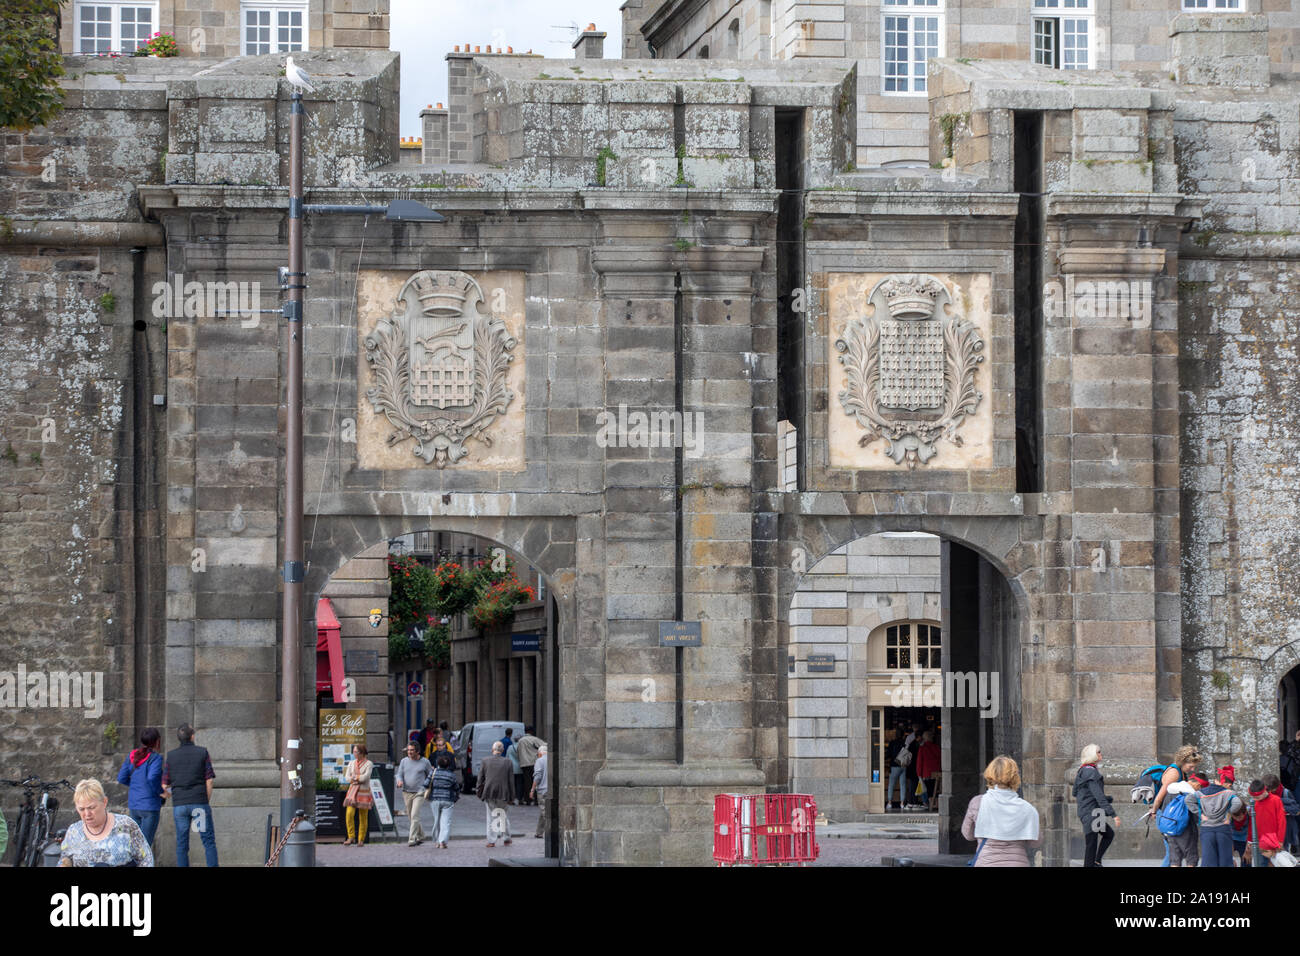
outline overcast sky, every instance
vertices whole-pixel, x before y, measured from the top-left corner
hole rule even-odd
[[[584,28],[589,22],[608,34],[604,47],[605,57],[614,58],[620,56],[622,41],[620,6],[623,0],[391,0],[391,48],[401,54],[401,136],[406,137],[422,135],[419,111],[429,103],[447,102],[447,79],[445,55],[457,45],[504,47],[513,46],[516,52],[532,49],[534,53],[555,58],[573,58],[572,43],[577,34],[569,26]]]

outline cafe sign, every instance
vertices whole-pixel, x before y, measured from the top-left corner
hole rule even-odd
[[[352,747],[356,744],[365,744],[366,730],[366,713],[364,709],[348,709],[326,708],[319,712],[320,765],[322,777],[345,780],[346,765],[352,761]]]

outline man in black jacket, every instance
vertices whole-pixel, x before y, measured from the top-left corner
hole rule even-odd
[[[176,732],[181,745],[166,754],[161,782],[166,796],[173,799],[173,816],[176,829],[177,867],[189,867],[189,841],[191,822],[197,827],[203,844],[207,867],[219,866],[212,815],[209,803],[215,777],[208,751],[194,743],[195,729],[186,722]]]

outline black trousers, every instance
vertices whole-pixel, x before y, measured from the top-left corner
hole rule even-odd
[[[527,798],[531,791],[534,775],[534,766],[521,767],[523,778],[523,793],[525,805],[533,804],[537,801]]]
[[[1115,830],[1108,824],[1103,831],[1098,832],[1089,827],[1085,827],[1084,834],[1085,846],[1084,867],[1092,867],[1100,865],[1103,856],[1115,836]]]

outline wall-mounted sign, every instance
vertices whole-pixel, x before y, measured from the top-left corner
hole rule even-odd
[[[807,672],[814,673],[834,672],[836,662],[834,654],[809,654],[806,659],[807,667]]]
[[[379,673],[379,655],[377,651],[350,650],[344,652],[345,666],[345,672],[351,674],[364,673],[368,674]]]
[[[701,623],[697,621],[689,622],[659,622],[659,646],[702,646],[702,636]]]
[[[407,687],[407,696],[412,699],[421,697],[423,695],[424,691],[423,685],[418,681],[412,681]]]
[[[530,652],[536,652],[540,650],[540,634],[532,633],[534,634],[513,634],[511,638],[511,653]]]

